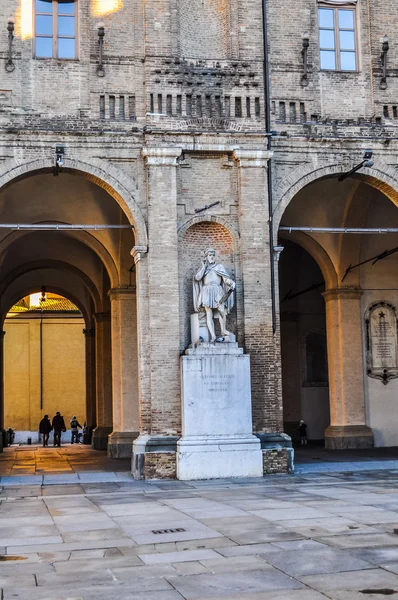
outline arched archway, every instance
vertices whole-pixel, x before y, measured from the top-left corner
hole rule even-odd
[[[65,292],[62,296],[53,288],[37,287],[33,286],[9,308],[2,324],[4,333],[3,408],[5,429],[12,428],[16,433],[15,443],[26,444],[29,439],[34,444],[39,442],[38,436],[39,424],[44,414],[48,414],[52,418],[58,410],[63,414],[67,428],[72,417],[76,415],[82,425],[95,414],[95,398],[91,392],[87,373],[93,366],[87,363],[86,343],[84,332],[87,328],[87,321],[80,307]],[[70,436],[65,433],[64,440],[70,441]]]
[[[284,429],[296,443],[300,441],[298,426],[302,418],[306,423],[308,440],[312,443],[323,444],[325,429],[330,425],[326,333],[325,303],[322,294],[325,288],[325,281],[321,270],[316,262],[303,247],[292,241],[283,239],[284,248],[279,263],[280,317]]]
[[[320,165],[316,168],[310,164],[298,167],[287,177],[281,182],[275,191],[273,216],[274,226],[274,242],[277,241],[279,227],[284,214],[289,205],[295,197],[312,184],[321,181],[328,181],[335,180],[349,169],[347,166],[340,163],[328,164]],[[384,194],[396,206],[398,206],[398,182],[394,168],[381,164],[377,167],[369,168],[364,168],[345,182],[344,186],[359,180],[365,183]]]
[[[135,183],[114,165],[106,164],[99,160],[76,159],[68,157],[65,161],[65,166],[62,170],[63,173],[77,174],[106,191],[118,204],[130,223],[134,226],[136,245],[141,246],[147,246],[147,229],[143,215],[134,198]],[[27,177],[42,173],[52,173],[54,168],[54,159],[49,157],[45,157],[31,161],[21,162],[14,159],[5,162],[0,171],[0,190],[5,187]]]
[[[341,166],[335,165],[299,175],[295,182],[285,182],[285,191],[280,196],[275,215],[276,221],[286,228],[323,228],[323,231],[296,231],[292,234],[287,231],[280,232],[281,245],[287,240],[297,243],[315,258],[323,274],[326,283],[325,290],[330,396],[330,409],[331,425],[326,431],[326,444],[331,448],[369,447],[374,441],[377,446],[397,445],[398,439],[394,432],[398,423],[393,399],[397,392],[394,378],[385,387],[367,374],[369,356],[366,352],[365,317],[366,306],[374,302],[387,302],[394,306],[398,304],[398,287],[394,281],[398,258],[394,249],[398,246],[398,235],[392,232],[382,235],[335,233],[334,229],[359,228],[377,229],[398,227],[397,186],[389,169],[382,172],[372,169],[365,170],[364,174],[339,182],[336,175],[343,170]],[[378,360],[393,371],[396,366],[386,364],[397,359],[381,355]],[[383,411],[380,410],[380,398],[383,398]]]
[[[70,159],[57,177],[53,177],[51,161],[47,158],[23,164],[4,164],[0,178],[1,223],[20,224],[64,223],[69,224],[96,224],[104,227],[94,230],[50,230],[41,228],[30,230],[0,229],[0,312],[4,317],[10,305],[42,287],[74,300],[81,310],[79,329],[84,343],[86,415],[89,424],[94,430],[93,444],[96,449],[107,449],[113,457],[131,455],[133,431],[139,431],[138,382],[137,353],[132,352],[130,346],[137,345],[137,319],[135,297],[135,274],[130,249],[139,243],[143,252],[147,242],[145,222],[133,196],[134,185],[126,175],[111,167],[106,171],[100,160],[87,163]],[[121,327],[130,344],[125,345],[120,335]],[[129,441],[122,436],[128,430]],[[75,377],[68,377],[70,386]],[[113,432],[114,439],[108,439]]]

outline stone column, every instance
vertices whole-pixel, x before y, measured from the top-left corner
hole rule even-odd
[[[0,332],[0,453],[4,452],[3,451],[3,440],[5,440],[4,417],[4,337],[6,333],[3,329]],[[2,317],[1,322],[4,327],[4,320]]]
[[[147,164],[148,216],[149,248],[146,255],[133,248],[133,254],[137,259],[138,315],[140,360],[141,410],[141,434],[134,444],[133,472],[136,478],[175,476],[175,459],[176,443],[181,430],[179,350],[179,308],[177,210],[177,159],[181,152],[180,148],[144,148],[142,152]]]
[[[89,328],[83,329],[83,333],[85,336],[85,366],[86,388],[86,420],[87,426],[93,428],[96,424],[96,387],[95,364],[95,330],[94,326]]]
[[[136,293],[133,287],[110,289],[111,310],[112,362],[113,430],[108,441],[108,456],[115,458],[128,457],[132,455],[132,445],[139,433],[139,409],[138,386],[136,306]]]
[[[362,290],[355,288],[327,290],[324,294],[326,311],[330,405],[330,415],[331,423],[325,432],[325,447],[330,448],[340,449],[373,447],[373,437],[371,429],[366,425],[366,419],[364,395],[364,370],[362,340],[361,298]]]
[[[92,444],[93,448],[99,450],[107,450],[108,441],[108,437],[112,432],[112,366],[111,343],[111,317],[110,313],[96,313],[94,317],[96,325],[96,347],[95,351],[96,357],[96,427],[93,433]]]

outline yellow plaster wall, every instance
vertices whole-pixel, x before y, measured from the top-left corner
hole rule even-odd
[[[85,356],[85,340],[82,331],[85,322],[82,318],[68,317],[45,317],[43,321],[43,410],[40,409],[40,317],[27,318],[21,317],[7,318],[4,324],[5,335],[4,342],[4,381],[5,403],[5,427],[23,431],[37,431],[40,420],[44,414],[49,414],[51,419],[58,409],[64,417],[67,427],[72,416],[77,415],[79,421],[82,425],[86,417]]]

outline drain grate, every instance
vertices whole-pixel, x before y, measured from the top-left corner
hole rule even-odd
[[[173,529],[166,529],[152,530],[152,533],[158,535],[165,534],[176,533],[185,532],[186,530],[182,528],[177,528]]]
[[[4,556],[6,555],[1,555],[0,557],[0,561],[13,561],[26,560],[27,558],[28,557],[18,556],[14,556],[10,555]]]

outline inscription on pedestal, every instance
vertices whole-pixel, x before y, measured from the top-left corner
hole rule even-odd
[[[202,378],[205,392],[210,393],[228,393],[235,378],[235,375],[203,375]]]
[[[397,317],[395,308],[392,304],[385,302],[379,302],[371,305],[366,312],[365,316],[367,353],[367,373],[369,377],[378,378],[386,385],[390,379],[398,377],[397,350]]]

